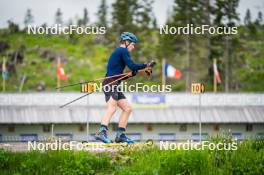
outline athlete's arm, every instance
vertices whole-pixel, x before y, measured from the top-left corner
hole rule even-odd
[[[134,63],[130,56],[129,52],[128,52],[126,49],[123,53],[122,57],[125,63],[129,68],[130,70],[135,71],[142,69],[144,69],[146,66],[146,64],[138,64]]]

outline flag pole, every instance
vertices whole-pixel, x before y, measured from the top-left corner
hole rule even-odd
[[[6,69],[5,66],[6,66],[5,63],[5,57],[3,58],[2,71],[2,75],[4,70],[5,71],[4,69]],[[3,89],[2,89],[4,93],[5,91],[5,79],[3,75],[2,79],[3,77]]]
[[[166,62],[164,58],[162,60],[162,85],[166,86],[164,85],[166,85],[166,81],[165,70],[165,66]]]
[[[58,74],[59,73],[56,73],[57,77],[57,87],[60,87],[60,78]],[[60,57],[58,57],[57,60],[57,69],[56,69],[58,72],[58,67],[60,64]],[[59,90],[61,89],[57,89],[57,92],[61,91]]]
[[[5,80],[3,78],[3,92],[5,92]]]
[[[22,92],[23,88],[26,78],[26,74],[24,74],[21,81],[19,89],[20,94]]]
[[[217,82],[215,72],[214,73],[213,83],[214,85],[214,91],[216,94],[217,90]],[[217,61],[214,57],[213,62],[213,66],[217,64]]]

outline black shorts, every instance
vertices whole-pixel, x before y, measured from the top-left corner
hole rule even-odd
[[[107,103],[111,96],[114,100],[116,100],[117,101],[121,99],[126,99],[125,95],[120,90],[120,89],[116,86],[120,84],[120,81],[116,82],[112,84],[107,87],[104,87],[107,85],[112,82],[116,80],[115,78],[109,78],[111,79],[107,79],[103,81],[103,88],[104,86],[103,91],[105,96],[105,100]]]

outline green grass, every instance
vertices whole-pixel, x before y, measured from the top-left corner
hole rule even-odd
[[[20,79],[24,73],[27,77],[27,80],[24,85],[23,91],[35,91],[38,83],[44,82],[47,91],[53,91],[57,84],[56,69],[56,61],[50,61],[47,59],[41,57],[41,53],[45,50],[53,52],[57,58],[58,55],[62,57],[67,61],[62,65],[69,78],[66,82],[61,82],[61,84],[67,84],[79,82],[82,80],[88,80],[104,76],[106,61],[111,51],[102,45],[93,43],[93,36],[76,36],[78,44],[71,43],[66,36],[30,35],[23,33],[17,33],[13,34],[1,34],[1,41],[7,41],[11,47],[6,53],[12,53],[22,45],[25,46],[23,64],[17,64],[16,68],[17,72],[9,74],[9,78],[6,82],[6,91],[18,91],[20,83]],[[73,87],[64,90],[75,90],[79,91],[79,88]],[[35,62],[35,64],[31,63]]]
[[[201,151],[195,150],[161,150],[157,147],[152,148],[142,147],[137,147],[134,149],[127,149],[114,153],[99,153],[64,151],[49,151],[44,153],[36,152],[37,151],[17,153],[1,150],[0,151],[0,170],[1,174],[125,174],[123,175],[132,174],[165,174],[193,174],[202,175],[218,174],[222,175],[229,174],[239,175],[244,174],[260,175],[264,174],[264,141],[253,140],[251,139],[238,144],[238,149],[234,151],[217,151],[205,150]],[[224,142],[230,142],[227,138]],[[222,140],[216,140],[213,142],[218,142]]]

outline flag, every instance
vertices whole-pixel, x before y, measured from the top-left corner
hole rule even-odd
[[[6,68],[6,64],[4,59],[2,66],[2,76],[3,80],[7,80],[8,76],[8,72]]]
[[[221,79],[220,74],[218,70],[216,61],[214,61],[213,67],[214,71],[214,75],[217,82],[217,83],[221,83]]]
[[[57,76],[58,76],[60,80],[67,80],[67,75],[65,73],[61,63],[58,63],[57,66]]]
[[[182,75],[180,70],[179,70],[168,64],[165,64],[164,67],[165,76],[168,77],[170,77],[176,79],[176,80],[181,78],[181,74]]]

